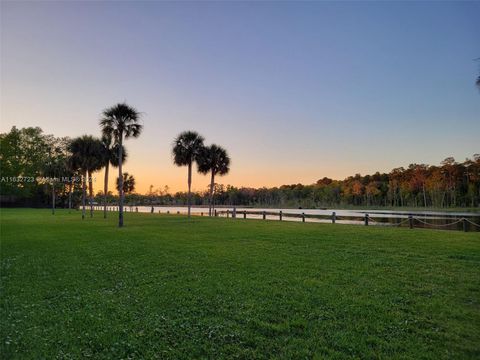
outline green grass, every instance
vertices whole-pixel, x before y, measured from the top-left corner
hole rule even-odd
[[[117,229],[114,213],[105,221],[98,212],[94,219],[81,220],[79,212],[60,212],[53,217],[48,210],[5,210],[1,210],[1,339],[0,354],[3,359],[31,359],[210,358],[285,358],[317,358],[452,359],[480,357],[480,234],[429,230],[394,229],[343,225],[293,223],[255,220],[194,218],[189,221],[182,216],[126,213],[126,228]]]

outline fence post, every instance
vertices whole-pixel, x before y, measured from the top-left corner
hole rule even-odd
[[[177,211],[177,215],[181,214],[180,213],[180,211]]]
[[[201,216],[203,216],[203,212],[201,212]]]
[[[226,217],[229,218],[229,214],[230,212],[228,208],[226,212]]]
[[[236,207],[234,207],[233,210],[232,214],[232,218],[236,218]]]
[[[280,209],[279,216],[279,220],[282,221],[282,216],[283,214],[281,210]]]
[[[305,214],[306,213],[302,212],[302,222],[305,222]]]
[[[332,212],[332,224],[335,224],[336,220],[336,212]]]
[[[214,216],[217,217],[217,209],[215,209],[214,212]]]
[[[244,210],[243,213],[243,218],[246,219],[246,210]]]
[[[170,212],[171,211],[167,210],[167,214],[170,214]]]
[[[138,207],[136,207],[136,212],[138,212]]]
[[[412,229],[413,229],[413,216],[411,215],[410,214],[408,218],[409,220],[409,228]]]
[[[465,218],[463,218],[463,231],[466,232],[468,231],[467,219]]]
[[[364,219],[365,226],[368,226],[369,224],[369,215],[367,214],[365,214],[365,221]]]
[[[151,210],[152,215],[154,212],[154,208],[152,205]]]
[[[266,213],[267,212],[263,211],[263,220],[267,219],[266,218]]]

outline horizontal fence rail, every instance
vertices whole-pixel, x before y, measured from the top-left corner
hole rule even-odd
[[[417,214],[413,215],[401,214],[394,216],[382,217],[380,213],[373,217],[369,214],[349,215],[338,216],[335,211],[328,215],[324,214],[290,213],[282,211],[272,211],[238,210],[234,209],[220,210],[215,209],[212,216],[217,217],[223,217],[235,219],[253,219],[285,221],[285,220],[306,222],[351,224],[369,226],[383,226],[417,228],[446,229],[444,230],[480,231],[480,224],[477,223],[466,217],[453,216],[439,217],[436,215],[426,215],[420,216]],[[161,208],[157,211],[153,205],[149,212],[151,213],[183,215],[187,215],[187,212],[165,210]],[[138,206],[124,206],[124,212],[139,212]],[[195,216],[208,216],[208,208],[203,212],[192,212],[191,214]],[[107,211],[118,211],[118,206],[107,206]],[[103,206],[94,205],[95,210],[104,210]],[[439,220],[446,220],[447,222],[439,223]]]

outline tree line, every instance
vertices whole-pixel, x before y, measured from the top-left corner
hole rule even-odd
[[[363,176],[359,174],[340,180],[323,177],[314,184],[307,185],[295,184],[266,188],[237,187],[229,185],[214,184],[214,200],[217,205],[233,206],[314,208],[339,207],[390,207],[461,208],[480,207],[480,155],[477,154],[463,162],[456,162],[451,156],[438,165],[412,164],[407,167],[396,168],[388,173],[378,173]],[[130,205],[186,205],[188,197],[186,192],[171,193],[168,188],[156,189],[152,185],[146,194],[135,193],[127,195],[126,202]],[[206,205],[211,194],[208,190],[195,192],[190,195],[194,205],[201,206]],[[114,194],[109,194],[110,203],[114,204],[116,200]],[[96,196],[104,196],[101,192]]]
[[[86,206],[90,204],[90,216],[93,216],[93,203],[104,204],[104,217],[107,217],[107,206],[140,205],[187,205],[189,215],[191,205],[208,206],[211,215],[216,205],[231,205],[261,207],[301,207],[310,208],[359,206],[364,207],[425,207],[429,208],[480,207],[480,155],[476,154],[462,162],[458,162],[452,157],[447,158],[438,165],[412,164],[407,167],[396,168],[389,172],[363,176],[359,174],[340,180],[323,177],[312,185],[294,184],[268,188],[235,187],[216,183],[217,177],[227,174],[230,168],[230,158],[226,150],[215,144],[206,147],[203,137],[194,131],[187,131],[178,135],[173,143],[172,154],[174,164],[187,167],[187,191],[171,193],[168,188],[154,190],[153,184],[146,194],[135,193],[135,178],[123,170],[123,165],[128,158],[128,153],[124,143],[126,139],[138,137],[142,129],[137,110],[125,104],[118,104],[103,111],[100,123],[101,137],[86,135],[73,139],[44,134],[40,128],[12,128],[9,133],[0,134],[0,198],[2,206],[42,206],[51,205],[53,214],[56,206],[70,208],[80,206],[82,210],[82,218],[86,217]],[[210,183],[204,191],[191,191],[194,166],[200,174],[210,174]],[[96,194],[93,193],[92,174],[105,168],[104,188]],[[118,168],[115,193],[108,189],[109,172],[111,167]],[[119,225],[123,223],[122,211],[119,212]]]
[[[310,185],[294,184],[268,188],[235,187],[216,183],[216,177],[228,173],[230,162],[227,152],[218,145],[205,146],[203,137],[194,132],[186,132],[179,135],[175,140],[172,152],[174,164],[187,167],[188,176],[187,185],[191,189],[193,166],[197,165],[197,170],[204,174],[210,173],[210,184],[205,191],[172,193],[168,188],[156,189],[152,185],[146,194],[134,193],[135,183],[133,176],[122,171],[122,183],[125,202],[129,205],[186,205],[190,204],[209,206],[209,212],[213,211],[213,205],[230,205],[266,207],[340,207],[348,206],[427,207],[439,208],[480,206],[480,154],[459,163],[450,157],[436,165],[412,164],[407,167],[396,168],[389,172],[362,176],[358,174],[342,180],[336,180],[325,177]],[[75,139],[61,138],[43,134],[41,128],[28,128],[18,129],[14,127],[9,133],[0,134],[0,158],[2,207],[10,204],[20,206],[45,206],[54,202],[61,207],[74,207],[82,204],[83,185],[89,186],[89,200],[105,206],[118,205],[120,177],[117,177],[117,195],[108,190],[109,167],[119,167],[118,144],[106,133],[99,139],[87,136]],[[91,175],[103,167],[105,171],[104,189],[96,194],[92,194]],[[83,164],[71,166],[72,153],[84,153]],[[128,152],[122,143],[122,162],[128,160]],[[87,181],[82,183],[82,172]],[[58,181],[51,181],[55,176]]]
[[[67,138],[57,138],[51,135],[45,135],[40,128],[30,128],[18,129],[14,126],[9,133],[0,134],[0,167],[1,175],[0,198],[2,206],[9,205],[27,205],[32,206],[45,204],[50,199],[53,215],[58,204],[62,204],[70,209],[80,201],[83,220],[86,216],[87,198],[87,186],[91,218],[94,214],[94,202],[103,203],[103,217],[107,218],[107,204],[112,202],[112,194],[108,188],[110,167],[118,167],[118,176],[116,180],[118,194],[113,200],[119,207],[119,228],[124,224],[124,208],[125,194],[133,193],[135,186],[135,178],[123,170],[123,165],[127,159],[127,151],[124,143],[127,139],[140,137],[143,127],[140,121],[140,113],[134,108],[124,103],[119,103],[103,111],[99,122],[101,136],[84,135],[73,139]],[[214,181],[216,175],[221,176],[229,172],[230,159],[225,149],[217,145],[205,146],[203,137],[194,131],[184,131],[174,141],[172,152],[174,164],[188,167],[188,194],[187,198],[188,214],[190,218],[191,199],[192,167],[195,162],[199,172],[204,174],[211,173],[211,181],[209,201],[211,215],[214,205],[213,201]],[[101,169],[105,170],[104,186],[103,193],[95,198],[93,191],[93,174]]]

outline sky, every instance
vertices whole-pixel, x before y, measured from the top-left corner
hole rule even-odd
[[[187,169],[173,166],[171,151],[172,141],[181,130],[196,130],[204,136],[207,144],[214,143],[227,148],[232,160],[230,174],[219,179],[219,183],[255,187],[299,183],[310,184],[325,176],[340,179],[359,173],[389,172],[393,168],[415,163],[439,164],[445,157],[452,156],[461,161],[480,151],[480,93],[474,86],[480,67],[480,25],[480,2],[92,2],[11,2],[1,1],[0,101],[1,113],[0,132],[7,132],[12,127],[40,126],[44,132],[58,136],[100,135],[98,123],[102,109],[124,101],[141,111],[144,130],[140,138],[126,141],[129,157],[124,169],[136,177],[138,193],[168,185],[172,191],[186,190]],[[194,174],[193,189],[204,190],[209,180],[207,176]],[[101,187],[102,174],[98,173],[97,189]]]

